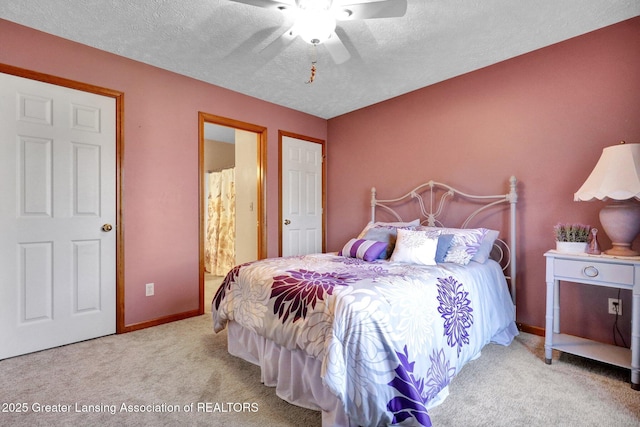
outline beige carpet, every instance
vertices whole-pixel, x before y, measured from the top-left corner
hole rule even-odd
[[[320,413],[293,406],[279,399],[273,390],[260,384],[259,368],[229,355],[226,350],[226,333],[212,334],[210,314],[126,334],[110,336],[6,360],[0,362],[0,426],[84,426],[88,425],[167,426],[321,426]],[[542,337],[522,333],[509,348],[491,344],[484,349],[482,357],[468,364],[450,386],[450,395],[444,403],[430,412],[435,426],[640,426],[640,392],[630,390],[628,371],[566,355],[557,356],[551,366],[544,365]]]
[[[544,338],[522,332],[509,347],[488,344],[480,358],[466,365],[450,386],[450,395],[444,403],[431,411],[432,422],[437,426],[541,426],[567,427],[585,426],[640,426],[640,392],[630,388],[630,371],[575,356],[554,351],[554,359],[551,366],[544,363]]]

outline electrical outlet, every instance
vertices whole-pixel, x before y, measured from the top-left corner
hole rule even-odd
[[[608,313],[611,314],[615,314],[622,315],[622,301],[621,299],[609,298],[608,301]]]
[[[146,296],[153,296],[154,294],[154,283],[147,283],[146,286]]]

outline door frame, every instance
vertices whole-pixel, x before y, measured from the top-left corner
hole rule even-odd
[[[124,172],[122,167],[124,158],[124,93],[122,92],[47,74],[0,63],[0,72],[29,79],[112,98],[115,100],[115,109],[116,127],[115,131],[116,167],[115,178],[116,228],[116,308],[116,333],[118,334],[126,332],[124,306],[124,231],[122,193]]]
[[[278,174],[279,208],[279,218],[278,233],[279,239],[278,243],[279,249],[279,256],[282,256],[283,213],[282,206],[283,195],[282,186],[283,181],[282,172],[282,145],[283,137],[288,137],[315,143],[321,144],[322,160],[322,188],[321,192],[322,206],[322,217],[321,221],[322,231],[322,252],[326,252],[326,144],[325,140],[320,139],[299,134],[282,130],[278,131],[278,157],[279,161],[278,166],[279,169]]]
[[[204,314],[205,283],[205,256],[204,245],[205,221],[204,212],[206,196],[205,191],[204,148],[205,141],[204,134],[204,127],[206,123],[229,127],[258,134],[257,155],[257,216],[258,220],[257,229],[257,256],[259,260],[265,258],[267,253],[266,240],[266,211],[265,207],[266,181],[266,161],[267,131],[266,127],[198,111],[199,135],[198,159],[199,177],[199,260],[199,314]]]

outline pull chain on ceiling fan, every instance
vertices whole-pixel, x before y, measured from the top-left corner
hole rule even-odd
[[[315,79],[317,69],[316,68],[317,58],[317,54],[316,50],[317,48],[315,44],[312,47],[313,50],[312,55],[311,67],[309,80],[305,83],[309,84],[313,83]]]

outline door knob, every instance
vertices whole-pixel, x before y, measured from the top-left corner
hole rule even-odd
[[[112,228],[113,228],[111,224],[105,224],[102,226],[102,230],[105,232],[108,232],[112,230]]]
[[[285,219],[284,224],[286,225],[288,225],[292,222],[288,219]]]

